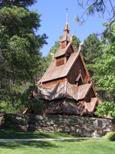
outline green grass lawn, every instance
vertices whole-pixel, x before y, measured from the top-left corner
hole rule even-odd
[[[62,141],[58,141],[46,142],[48,141],[42,142],[44,141],[40,142],[14,142],[0,143],[0,154],[115,154],[115,142],[110,141],[106,139],[101,140],[93,139],[87,140],[83,140],[79,139],[79,141],[66,141],[60,142]],[[10,130],[0,130],[0,139],[3,138],[25,138],[51,138],[70,137],[74,137],[72,136],[67,134],[57,133],[49,133],[31,132],[17,132]]]
[[[44,132],[46,133],[36,131],[34,132],[18,132],[11,130],[5,130],[1,129],[0,132],[0,139],[15,139],[16,138],[20,139],[23,138],[21,139],[36,138],[53,138],[68,137],[75,137],[77,136],[68,135],[70,134],[58,133],[48,133]]]
[[[85,141],[67,142],[47,142],[27,142],[15,143],[17,142],[9,143],[0,143],[0,154],[115,154],[115,142],[111,142],[106,140],[85,140]]]

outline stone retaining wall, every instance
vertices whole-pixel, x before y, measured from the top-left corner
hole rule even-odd
[[[30,115],[12,114],[1,114],[0,117],[0,126],[1,128],[10,129],[14,129],[18,131],[31,131],[38,130],[44,132],[61,132],[75,134],[81,136],[88,136],[86,137],[95,136],[101,136],[105,134],[106,132],[115,130],[115,121],[110,119],[95,118],[89,117],[83,117],[71,115],[72,116],[62,115],[52,115],[44,117],[39,115]]]

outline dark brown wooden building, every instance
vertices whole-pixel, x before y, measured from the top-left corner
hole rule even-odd
[[[81,51],[81,47],[80,45],[78,49],[75,49],[72,45],[72,37],[70,33],[69,27],[68,22],[65,26],[63,35],[59,41],[60,45],[51,63],[46,72],[43,76],[38,83],[39,95],[42,99],[47,100],[48,104],[47,113],[50,114],[81,114],[79,115],[88,114],[92,114],[94,111],[96,106],[99,102],[99,100],[96,95],[89,73],[85,65]]]

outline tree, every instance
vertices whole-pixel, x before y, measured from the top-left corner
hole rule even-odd
[[[84,41],[84,47],[82,52],[84,57],[84,59],[86,63],[88,69],[91,75],[92,76],[96,74],[94,74],[94,70],[93,66],[95,63],[96,58],[100,56],[102,51],[101,47],[101,43],[102,44],[100,40],[96,35],[97,34],[90,34]]]
[[[97,34],[91,34],[84,42],[84,48],[83,52],[84,58],[93,81],[96,87],[96,90],[102,99],[106,101],[114,101],[115,99],[115,78],[114,80],[115,72],[114,68],[115,64],[115,42],[114,44],[115,36],[115,24],[113,21],[112,23],[106,24],[106,29],[103,34],[103,38],[101,40],[95,35]],[[111,24],[111,31],[110,29],[110,25],[108,24]]]
[[[6,68],[6,64],[7,66],[9,71],[7,73],[11,76],[16,79],[32,79],[33,75],[40,69],[36,67],[39,66],[39,62],[41,55],[39,51],[42,46],[45,42],[45,35],[40,36],[35,34],[34,30],[38,28],[39,26],[39,17],[36,13],[32,12],[30,12],[27,10],[23,8],[19,8],[15,6],[11,7],[3,7],[0,11],[0,19],[1,17],[0,23],[0,27],[1,31],[0,34],[1,42],[0,40],[1,52],[4,60],[3,64]]]
[[[114,21],[110,23],[106,23],[106,25],[105,23],[106,29],[103,34],[103,38],[105,43],[108,43],[106,42],[111,43],[115,42],[115,21]]]
[[[97,87],[99,87],[99,91],[103,92],[104,94],[105,92],[105,99],[109,99],[109,101],[112,100],[110,101],[115,101],[115,66],[114,68],[115,64],[115,43],[112,44],[103,46],[103,53],[99,58],[98,57],[94,66],[94,69],[96,74],[95,78]]]
[[[109,101],[115,101],[115,42],[113,40],[113,36],[115,36],[115,23],[112,23],[112,28],[109,34],[108,29],[108,28],[105,30],[106,36],[104,39],[104,42],[102,46],[103,50],[102,54],[97,58],[94,66],[94,70],[96,75],[94,78],[95,78],[96,84],[98,88],[98,92],[99,90],[100,92],[103,96],[103,98]]]
[[[113,5],[113,1],[111,0],[79,0],[77,1],[79,5],[86,9],[81,17],[82,18],[85,16],[83,15],[87,15],[96,13],[109,14],[110,23],[112,21],[114,21],[115,13],[115,9]]]
[[[59,47],[59,43],[57,42],[55,42],[53,46],[50,50],[46,58],[45,59],[45,71],[51,62],[56,52]]]
[[[100,104],[97,106],[95,114],[99,117],[106,117],[107,119],[107,117],[111,118],[115,118],[115,103],[111,102],[112,103],[108,102],[102,102],[104,103]]]
[[[87,64],[91,64],[95,62],[95,58],[96,58],[101,55],[101,42],[97,36],[95,35],[97,34],[91,34],[85,39],[84,44],[83,54],[85,59],[85,60]]]
[[[25,7],[34,2],[32,1],[1,1],[0,18],[0,73],[0,88],[1,86],[0,93],[0,97],[2,100],[9,99],[9,103],[10,102],[17,99],[13,99],[19,97],[21,92],[23,91],[22,88],[23,87],[19,88],[21,86],[25,87],[26,83],[32,81],[36,75],[39,75],[39,77],[41,72],[42,58],[40,51],[40,50],[44,43],[46,43],[45,38],[46,40],[46,36],[45,34],[41,35],[36,34],[36,32],[40,26],[40,17],[41,16],[34,12],[29,11],[26,7],[25,9]],[[23,4],[23,7],[19,7],[19,4]],[[10,2],[12,3],[10,6]]]
[[[6,6],[13,6],[13,5],[17,6],[26,7],[35,3],[37,1],[35,0],[1,0],[0,3],[0,5],[1,7]]]
[[[72,37],[72,43],[73,47],[78,49],[80,42],[79,38],[77,38],[74,34]]]

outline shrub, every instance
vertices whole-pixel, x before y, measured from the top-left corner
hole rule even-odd
[[[18,85],[15,85],[15,84],[9,89],[7,89],[7,93],[2,92],[1,94],[1,89],[0,92],[0,96],[2,95],[2,97],[0,97],[0,108],[0,112],[13,113],[17,113],[18,111],[18,113],[23,111],[27,105],[28,101],[27,103],[27,95],[25,94],[26,92],[29,88],[31,84],[32,83],[27,82],[29,83],[25,83],[21,85],[16,84]]]
[[[30,109],[36,114],[43,114],[43,113],[45,110],[45,104],[44,100],[38,99],[38,100],[34,98],[33,99],[30,105],[29,106]]]
[[[115,132],[109,132],[103,137],[106,139],[110,140],[111,141],[115,141]]]
[[[105,102],[103,103],[98,105],[96,109],[95,115],[97,115],[99,117],[110,117],[115,118],[115,103],[109,102]]]

